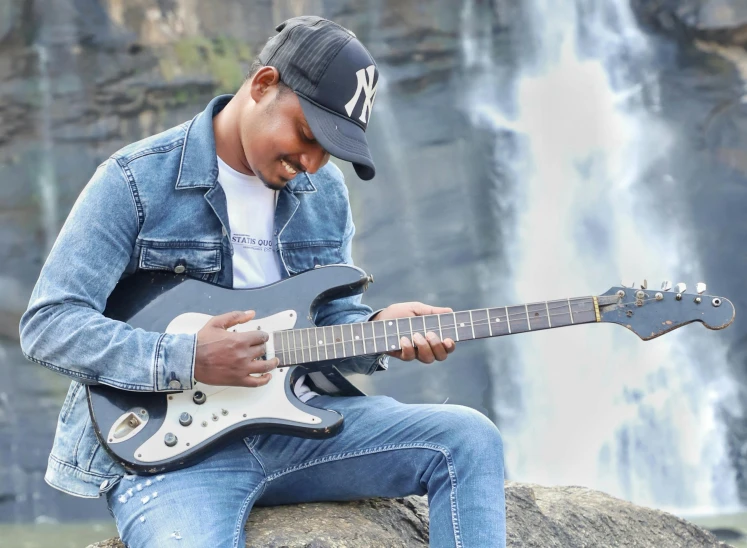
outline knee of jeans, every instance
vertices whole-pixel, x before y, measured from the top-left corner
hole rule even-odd
[[[451,405],[448,412],[449,416],[448,420],[452,439],[453,449],[470,451],[482,456],[489,456],[502,459],[503,455],[503,443],[501,434],[496,426],[490,419],[480,412],[466,406]]]

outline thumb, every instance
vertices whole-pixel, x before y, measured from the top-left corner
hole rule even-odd
[[[252,310],[247,311],[234,311],[226,313],[213,317],[210,322],[213,326],[218,328],[227,329],[238,324],[244,323],[254,318],[256,313]]]

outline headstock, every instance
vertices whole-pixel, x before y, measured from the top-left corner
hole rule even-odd
[[[727,327],[733,322],[735,315],[734,306],[727,298],[705,295],[706,285],[701,282],[696,285],[696,293],[687,293],[686,283],[679,283],[674,286],[668,281],[663,282],[660,289],[649,289],[646,279],[639,288],[624,285],[612,288],[598,298],[601,321],[616,323],[622,325],[637,334],[642,340],[650,340],[694,321],[701,321],[708,329],[719,330]]]

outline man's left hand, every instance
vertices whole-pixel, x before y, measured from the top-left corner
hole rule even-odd
[[[455,343],[452,339],[446,338],[442,342],[436,333],[430,331],[426,333],[413,333],[413,341],[403,336],[400,339],[401,350],[386,353],[403,361],[410,361],[417,359],[424,363],[429,364],[436,360],[441,361],[445,360],[449,354],[455,350]],[[437,307],[418,302],[406,302],[391,305],[377,313],[370,321],[449,313],[453,312],[452,308]]]

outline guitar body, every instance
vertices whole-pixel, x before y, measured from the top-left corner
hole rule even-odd
[[[140,392],[120,390],[104,385],[87,385],[89,409],[97,437],[111,456],[129,470],[139,473],[156,473],[188,466],[230,440],[260,433],[277,433],[312,438],[333,437],[343,426],[343,417],[335,411],[320,409],[302,403],[293,393],[293,384],[301,375],[310,373],[331,383],[341,394],[362,395],[329,361],[315,363],[312,371],[300,365],[281,366],[274,370],[270,383],[256,388],[213,386],[196,383],[191,390],[175,392]],[[314,326],[313,319],[316,308],[327,301],[363,292],[371,280],[362,270],[345,264],[318,268],[264,287],[247,290],[228,289],[184,276],[167,273],[140,272],[123,280],[109,298],[104,315],[148,331],[167,333],[197,333],[211,317],[233,310],[255,310],[255,320],[236,326],[230,330],[261,330],[271,334],[267,345],[267,358],[274,357],[273,332]]]

